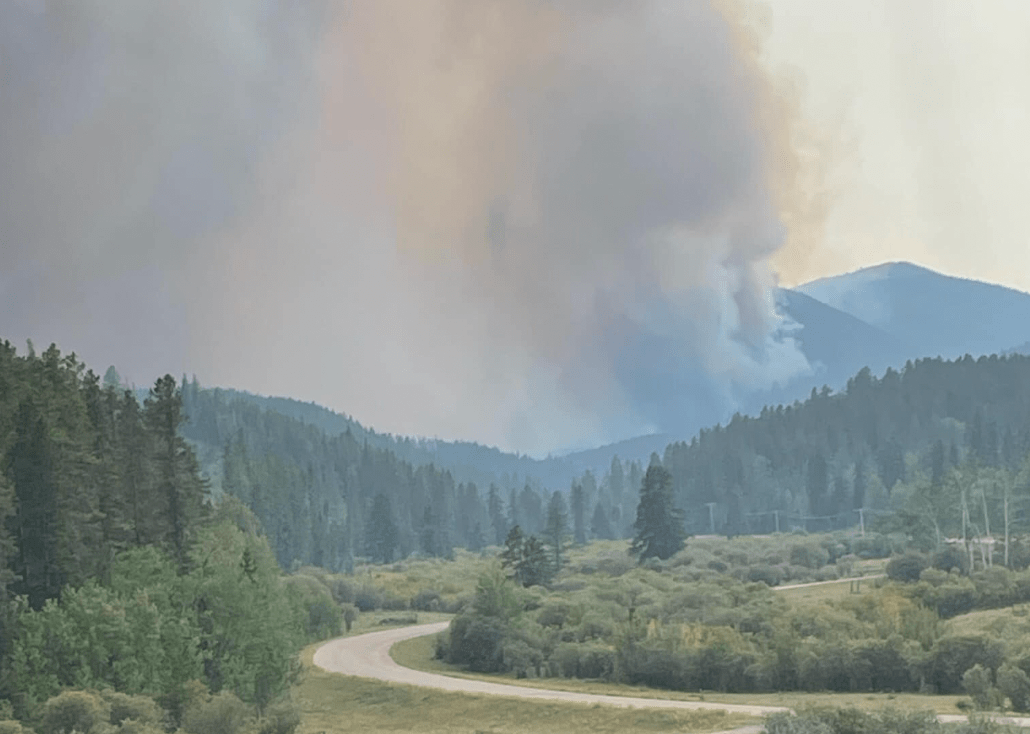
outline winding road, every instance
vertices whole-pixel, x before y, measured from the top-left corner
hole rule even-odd
[[[390,657],[389,649],[398,642],[440,632],[448,627],[449,621],[393,629],[336,639],[324,644],[316,650],[313,661],[316,666],[330,672],[446,691],[513,697],[530,700],[555,701],[588,704],[601,704],[625,708],[675,709],[710,709],[759,716],[790,710],[782,707],[600,695],[509,685],[478,680],[452,677],[402,667]],[[1030,728],[1030,718],[995,715],[994,720],[999,723]],[[749,726],[733,730],[732,734],[750,734],[764,731],[762,726]],[[937,719],[943,723],[965,721],[967,717],[960,715],[940,715]]]
[[[589,694],[518,686],[461,678],[457,678],[405,668],[394,661],[389,654],[390,648],[398,642],[443,631],[450,622],[441,622],[387,630],[333,640],[319,647],[314,656],[314,664],[327,671],[391,682],[456,692],[516,697],[524,699],[608,705],[626,708],[687,709],[712,709],[758,716],[788,710],[781,707],[730,704]]]

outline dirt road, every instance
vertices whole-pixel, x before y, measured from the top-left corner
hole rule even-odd
[[[432,674],[403,667],[393,661],[388,650],[397,642],[442,631],[448,627],[449,621],[376,632],[330,641],[319,648],[314,655],[314,664],[328,671],[404,684],[458,692],[515,697],[533,700],[560,701],[589,704],[602,704],[627,708],[713,709],[759,716],[787,709],[776,707],[697,702],[587,694],[510,685]]]

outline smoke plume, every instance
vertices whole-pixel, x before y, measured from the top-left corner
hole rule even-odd
[[[533,452],[613,440],[649,430],[683,432],[726,417],[745,396],[809,369],[796,344],[781,334],[773,305],[774,257],[799,262],[816,237],[825,201],[804,154],[796,98],[759,66],[755,7],[654,1],[358,0],[322,10],[311,5],[233,2],[193,10],[169,3],[14,4],[0,9],[0,167],[13,194],[1,201],[3,318],[8,335],[53,339],[126,369],[143,381],[180,363],[212,382],[317,400],[388,431],[467,438]]]

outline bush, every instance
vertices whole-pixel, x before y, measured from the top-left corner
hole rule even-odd
[[[158,725],[162,723],[165,713],[158,704],[149,697],[128,695],[123,693],[108,690],[100,693],[110,708],[110,723],[117,725],[126,720],[134,720],[142,724],[149,724]]]
[[[1018,712],[1025,712],[1030,711],[1030,679],[1024,671],[1009,663],[1005,663],[999,667],[996,675],[997,687],[1002,695],[1008,698],[1012,709]]]
[[[502,648],[505,638],[505,628],[496,618],[461,615],[453,620],[450,626],[450,638],[446,647],[449,663],[468,666],[473,672],[501,672],[504,668],[504,658]]]
[[[805,543],[796,543],[791,546],[789,554],[789,561],[791,565],[800,566],[813,570],[820,568],[829,562],[830,555],[826,549],[814,542],[807,542]]]
[[[920,580],[920,575],[929,565],[929,561],[924,555],[913,552],[908,552],[903,555],[891,559],[886,568],[887,577],[894,581],[906,583],[912,583]]]
[[[31,730],[24,728],[18,721],[12,720],[4,720],[0,722],[0,734],[32,734]],[[163,734],[163,732],[158,732],[155,734]]]
[[[348,633],[351,631],[353,623],[358,618],[358,610],[356,606],[350,603],[342,604],[341,611],[346,630]]]
[[[999,693],[992,683],[990,671],[986,669],[979,663],[964,672],[962,679],[962,684],[965,691],[973,700],[977,708],[981,710],[987,710],[995,708],[999,702]]]
[[[272,706],[259,723],[258,734],[294,734],[301,722],[301,717],[299,711],[291,701],[284,701]]]
[[[343,604],[354,603],[355,597],[354,585],[348,579],[337,577],[333,577],[327,580],[327,585],[334,599],[338,603]]]
[[[127,719],[121,723],[116,732],[118,734],[165,734],[165,730],[160,726],[154,723],[144,722],[133,719]],[[0,729],[1,734],[3,729]]]
[[[381,591],[375,587],[369,584],[362,584],[353,590],[352,603],[362,612],[370,612],[382,607],[383,595]]]
[[[773,566],[763,565],[751,567],[747,573],[747,580],[751,582],[761,582],[771,587],[779,584],[781,580],[781,574],[779,570]]]
[[[939,732],[941,727],[931,711],[902,711],[887,709],[877,712],[865,712],[852,708],[837,709],[812,709],[800,712],[796,717],[782,712],[766,718],[765,731],[769,734],[929,734]]]
[[[183,717],[183,729],[189,734],[237,734],[250,722],[250,708],[235,695],[225,690],[205,701],[195,704],[186,710]]]
[[[433,612],[438,611],[441,605],[441,596],[437,591],[430,589],[423,589],[411,599],[410,605],[411,609],[419,611]]]
[[[83,691],[66,691],[50,699],[44,704],[39,729],[40,734],[92,734],[99,731],[109,723],[111,712],[109,705],[99,696]]]
[[[944,548],[934,553],[931,557],[931,564],[933,568],[946,572],[950,572],[954,569],[960,573],[964,574],[968,572],[969,561],[968,556],[964,551],[953,545],[949,545]]]

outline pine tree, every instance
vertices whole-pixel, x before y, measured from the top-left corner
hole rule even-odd
[[[381,492],[375,495],[369,515],[370,525],[367,538],[369,554],[375,562],[388,563],[392,561],[397,548],[398,534],[389,497]]]
[[[574,542],[578,545],[584,545],[587,541],[586,512],[586,500],[583,487],[579,482],[574,482],[571,489],[570,496],[571,511],[573,524]]]
[[[602,504],[598,502],[595,507],[591,522],[591,532],[594,537],[606,540],[613,540],[615,537],[608,515]]]
[[[185,419],[182,409],[182,396],[172,375],[166,375],[156,381],[144,406],[144,418],[152,439],[154,449],[153,460],[156,471],[157,498],[160,503],[161,533],[181,571],[187,570],[188,550],[191,532],[203,516],[207,490],[205,482],[201,479],[195,454],[179,433]]]
[[[15,593],[27,595],[32,609],[40,609],[47,600],[57,597],[65,581],[56,556],[58,545],[58,491],[53,452],[46,423],[33,402],[29,400],[22,403],[19,408],[15,441],[8,455],[8,471],[13,483],[17,510],[13,518],[13,534],[17,548],[14,569],[20,580],[14,586]]]
[[[493,532],[492,541],[494,545],[501,545],[504,541],[508,530],[508,526],[504,514],[504,510],[503,503],[499,495],[499,491],[496,485],[491,483],[489,487],[487,507],[491,528]]]
[[[652,454],[652,461],[642,481],[636,521],[634,525],[635,535],[629,552],[641,562],[651,557],[667,559],[682,549],[685,538],[685,532],[682,512],[674,507],[672,491],[672,478],[668,471],[656,460],[657,456]]]
[[[544,537],[550,549],[552,573],[557,574],[563,566],[566,537],[568,533],[568,514],[565,501],[560,492],[554,491],[549,502],[547,519],[545,527]]]

